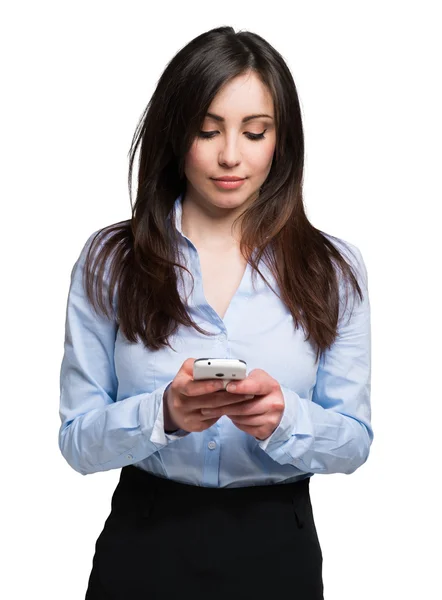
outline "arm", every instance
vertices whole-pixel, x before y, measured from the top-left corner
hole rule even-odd
[[[59,412],[61,423],[58,439],[60,451],[71,467],[83,475],[122,467],[140,461],[185,434],[181,432],[177,435],[166,435],[164,430],[163,393],[169,383],[150,393],[142,393],[116,402],[118,383],[114,363],[114,349],[118,327],[116,323],[96,314],[86,297],[82,281],[86,253],[94,234],[91,234],[72,270],[66,314],[64,352],[60,375],[60,407]],[[107,294],[106,280],[102,285]]]
[[[305,472],[314,473],[352,473],[367,460],[374,433],[370,424],[371,415],[370,399],[371,381],[371,341],[370,308],[366,267],[359,250],[353,245],[353,250],[358,258],[356,270],[360,287],[364,297],[362,302],[356,293],[353,312],[349,320],[350,310],[346,311],[340,320],[338,337],[330,349],[322,354],[318,368],[316,382],[311,400],[300,396],[294,391],[281,386],[285,401],[285,409],[281,422],[271,436],[259,442],[259,446],[280,464],[290,464]],[[351,310],[353,302],[350,295],[349,304]]]

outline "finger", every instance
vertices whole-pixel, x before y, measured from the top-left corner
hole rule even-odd
[[[221,407],[227,407],[231,405],[235,405],[242,404],[246,401],[254,399],[254,395],[233,395],[226,392],[219,392],[214,396],[212,395],[204,401],[201,397],[194,401],[193,402],[194,407],[203,410],[215,410]]]
[[[224,415],[229,416],[247,415],[250,416],[262,416],[268,412],[268,407],[254,400],[243,401],[243,402],[216,407],[202,408],[200,413],[211,418]]]
[[[187,358],[181,365],[180,369],[177,373],[176,378],[186,380],[190,377],[191,378],[193,377],[193,373],[194,363],[197,359],[192,357],[191,358]]]
[[[220,390],[224,391],[224,382],[217,380],[198,380],[196,381],[187,379],[185,383],[181,387],[179,390],[180,393],[188,397],[195,397],[203,395],[211,394]]]
[[[251,400],[255,396],[251,395],[235,395],[224,392],[224,390],[214,392],[214,390],[210,390],[210,392],[193,397],[187,397],[182,400],[182,404],[187,408],[185,409],[192,412],[194,411],[198,411],[205,409],[215,409],[221,406],[228,406],[228,405],[241,403],[247,400]]]
[[[263,415],[254,415],[252,416],[236,416],[230,420],[235,424],[251,427],[260,428],[267,423],[262,419]]]
[[[259,381],[251,379],[245,379],[240,381],[234,382],[230,382],[227,384],[226,391],[232,394],[246,394],[265,395],[271,392],[271,385],[266,382],[268,381]]]

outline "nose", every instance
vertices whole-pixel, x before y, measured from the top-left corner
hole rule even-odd
[[[219,154],[219,164],[225,166],[229,167],[233,167],[239,164],[240,162],[239,144],[236,141],[235,136],[231,136],[227,138]]]

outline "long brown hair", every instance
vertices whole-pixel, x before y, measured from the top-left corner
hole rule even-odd
[[[179,51],[167,65],[135,131],[129,154],[129,193],[132,210],[132,218],[103,228],[97,232],[88,250],[84,272],[84,284],[88,298],[95,310],[117,320],[122,332],[131,343],[141,341],[147,349],[156,350],[170,344],[168,339],[180,325],[195,327],[201,334],[210,335],[191,320],[177,290],[177,269],[188,269],[177,262],[178,233],[174,227],[168,228],[166,221],[177,197],[186,191],[186,179],[183,171],[184,157],[201,128],[210,103],[223,85],[236,76],[253,71],[269,89],[274,102],[277,139],[272,167],[256,199],[241,216],[241,251],[252,267],[267,282],[257,266],[262,256],[280,287],[280,298],[292,314],[296,328],[301,323],[307,335],[317,345],[316,358],[332,345],[337,336],[340,311],[340,273],[363,300],[362,293],[352,269],[331,239],[339,240],[315,228],[309,221],[304,210],[302,189],[304,161],[304,140],[300,106],[294,80],[282,56],[259,35],[246,31],[235,32],[232,27],[220,27],[201,34]],[[131,183],[134,158],[140,145],[136,202],[132,205]],[[117,289],[118,309],[113,305]],[[251,253],[256,248],[255,260]]]

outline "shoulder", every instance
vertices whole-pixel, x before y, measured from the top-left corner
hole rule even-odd
[[[325,232],[321,232],[323,236],[327,238],[344,257],[354,261],[356,259],[361,255],[359,248],[354,244],[342,238],[337,237]]]
[[[119,244],[128,240],[130,236],[131,220],[122,221],[103,226],[102,228],[94,230],[83,243],[81,249],[79,258],[83,263],[88,256],[92,259],[96,258],[98,253],[106,247],[109,251],[105,253],[106,262],[113,250],[115,251]]]
[[[331,243],[350,266],[358,280],[363,282],[365,288],[367,284],[367,271],[364,259],[361,250],[356,244],[324,232],[321,232]]]
[[[81,247],[71,273],[71,277],[83,275],[84,278],[88,278],[92,281],[102,280],[106,285],[109,281],[112,268],[116,262],[112,259],[118,259],[117,255],[121,249],[121,242],[125,248],[126,246],[125,240],[129,239],[128,232],[130,229],[130,221],[122,221],[117,223],[113,223],[92,231],[82,243]]]
[[[89,235],[82,248],[100,247],[112,240],[116,242],[119,239],[123,239],[128,236],[131,228],[131,222],[130,219],[106,225],[101,228],[94,231]]]

